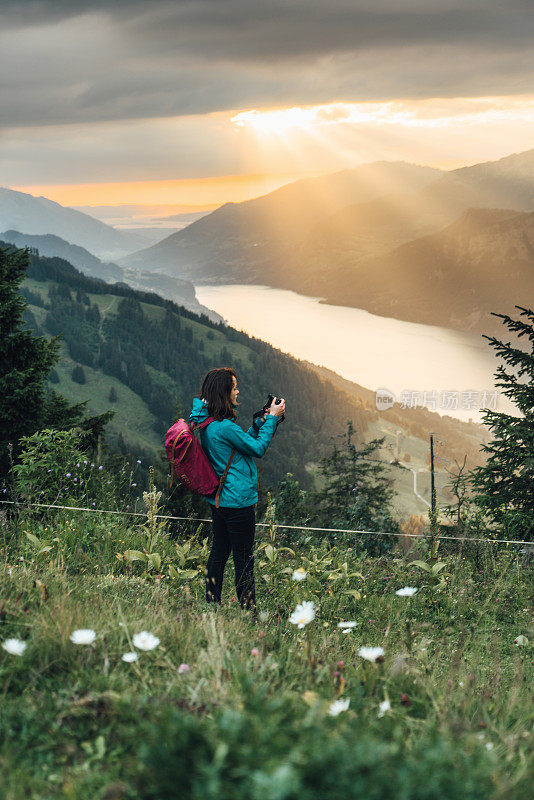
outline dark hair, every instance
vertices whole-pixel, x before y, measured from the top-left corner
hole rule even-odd
[[[237,378],[233,369],[229,367],[211,369],[204,378],[200,392],[200,398],[207,400],[208,414],[217,420],[230,419],[234,421],[238,418],[230,397],[233,386],[233,377]]]

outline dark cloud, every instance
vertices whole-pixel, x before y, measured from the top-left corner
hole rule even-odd
[[[344,0],[180,0],[166,3],[159,0],[96,0],[92,2],[49,0],[2,0],[0,18],[0,106],[3,126],[99,121],[194,114],[226,109],[343,100],[372,100],[409,97],[530,93],[533,82],[531,3],[488,0],[378,0],[363,2]]]

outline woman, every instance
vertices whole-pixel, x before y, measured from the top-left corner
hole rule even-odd
[[[200,431],[201,444],[215,471],[219,477],[223,474],[233,449],[235,453],[219,497],[219,507],[215,507],[215,499],[207,498],[212,507],[213,541],[206,569],[206,601],[220,603],[224,568],[232,550],[234,558],[236,589],[241,608],[255,608],[254,558],[255,506],[258,500],[257,483],[257,470],[253,458],[264,456],[279,420],[285,409],[284,399],[277,406],[275,397],[267,413],[259,421],[259,431],[253,425],[245,432],[236,424],[239,389],[234,369],[226,367],[209,371],[203,382],[199,398],[195,398],[189,420],[199,424],[211,415],[216,420]]]

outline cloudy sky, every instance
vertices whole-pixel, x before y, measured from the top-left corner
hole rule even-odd
[[[373,160],[404,160],[448,168],[497,158],[534,147],[534,102],[533,13],[531,0],[227,0],[94,0],[2,0],[0,7],[0,185],[50,197],[66,205],[167,204],[175,209],[202,208],[259,194],[298,177],[348,168]]]

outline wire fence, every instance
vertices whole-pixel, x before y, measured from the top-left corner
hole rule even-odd
[[[301,525],[291,525],[280,523],[257,522],[256,527],[278,528],[325,533],[344,533],[405,538],[421,539],[422,535],[418,534],[378,531],[370,531],[363,529],[326,528]],[[146,518],[146,513],[140,512],[80,507],[40,503],[25,503],[20,501],[0,500],[0,504],[16,506],[63,510],[99,514],[115,515]],[[460,537],[441,534],[438,539],[471,543],[500,544],[534,546],[533,542],[521,540],[514,540],[474,537]],[[212,523],[210,518],[184,517],[168,515],[155,515],[156,519],[192,522],[199,522]]]

